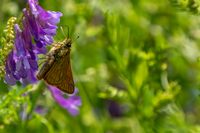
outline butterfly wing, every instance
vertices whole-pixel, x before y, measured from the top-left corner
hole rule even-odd
[[[72,94],[74,91],[74,83],[71,69],[70,60],[70,53],[68,52],[67,54],[62,57],[58,60],[54,61],[54,62],[48,72],[45,74],[44,79],[48,84],[55,86],[61,90],[67,93],[68,93]]]
[[[49,70],[51,67],[52,63],[47,62],[45,63],[44,64],[40,70],[37,74],[38,75],[36,75],[38,80],[41,80]]]
[[[57,54],[57,50],[58,48],[55,49],[54,46],[52,49],[54,50],[52,50],[48,53],[46,57],[46,61],[43,65],[40,70],[37,74],[38,75],[36,75],[38,80],[42,80],[40,79],[44,78],[45,75],[49,70],[52,66],[52,65],[55,61],[54,55]]]

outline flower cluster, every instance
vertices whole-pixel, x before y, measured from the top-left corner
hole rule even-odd
[[[15,36],[14,48],[9,54],[6,61],[6,73],[5,80],[8,84],[12,85],[16,84],[16,81],[20,81],[24,84],[32,83],[36,82],[35,73],[38,68],[37,63],[37,54],[44,53],[46,53],[46,45],[53,43],[53,36],[56,34],[57,24],[60,20],[62,13],[59,12],[47,11],[40,7],[37,0],[28,0],[28,6],[27,8],[23,10],[22,27],[21,29],[16,23],[15,27],[15,31],[16,35]]]
[[[46,53],[46,45],[53,44],[53,37],[56,33],[57,28],[57,24],[58,24],[63,13],[57,12],[44,10],[43,8],[39,6],[38,0],[28,0],[28,6],[23,11],[23,16],[21,20],[21,24],[15,24],[14,27],[15,34],[15,38],[13,42],[14,44],[13,48],[7,56],[5,63],[5,70],[6,72],[5,77],[5,81],[10,85],[15,85],[18,80],[24,85],[36,82],[35,72],[38,70],[37,55]],[[66,99],[63,94],[60,90],[54,87],[49,87],[50,92],[51,90],[52,95],[57,102],[63,107],[69,111],[73,115],[79,114],[78,106],[82,105],[80,97],[76,96],[77,90],[73,95]]]

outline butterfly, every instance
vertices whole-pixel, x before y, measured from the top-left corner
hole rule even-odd
[[[38,80],[42,80],[42,79],[48,83],[50,85],[56,86],[59,89],[64,92],[71,94],[74,92],[74,82],[71,68],[70,61],[70,50],[72,42],[71,39],[67,38],[60,42],[55,43],[55,46],[50,49],[46,56],[46,61],[43,65],[39,71],[36,76]]]

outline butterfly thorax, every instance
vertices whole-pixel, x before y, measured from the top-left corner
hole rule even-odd
[[[53,45],[55,45],[50,51],[47,55],[48,57],[53,58],[56,60],[58,60],[64,56],[68,53],[70,52],[71,44],[71,42],[72,44],[71,39],[65,39],[65,40],[61,42],[57,42],[57,43]]]

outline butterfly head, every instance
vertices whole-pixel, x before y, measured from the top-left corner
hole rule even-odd
[[[66,50],[67,49],[71,48],[72,40],[68,38],[64,40],[63,42],[63,46]]]

